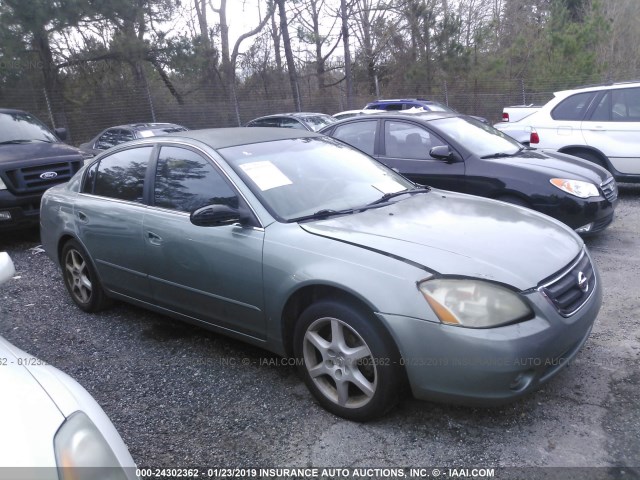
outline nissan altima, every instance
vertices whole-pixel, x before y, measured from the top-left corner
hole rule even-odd
[[[116,298],[255,344],[281,355],[296,357],[304,382],[321,405],[338,416],[361,421],[385,414],[396,402],[407,385],[416,398],[480,405],[494,405],[520,397],[555,376],[578,352],[587,339],[601,304],[601,282],[582,239],[560,222],[531,210],[484,198],[419,186],[351,146],[313,132],[275,128],[239,128],[192,131],[129,142],[104,152],[78,172],[68,184],[47,190],[41,205],[41,235],[46,252],[61,268],[64,283],[77,307],[92,313],[106,307]]]

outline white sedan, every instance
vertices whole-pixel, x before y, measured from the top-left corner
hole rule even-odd
[[[0,424],[2,428],[0,436],[0,465],[3,478],[31,478],[59,480],[105,478],[121,480],[136,478],[136,465],[122,439],[105,413],[87,391],[69,376],[38,359],[24,352],[0,336]],[[14,276],[14,266],[8,254],[0,251],[0,285]]]

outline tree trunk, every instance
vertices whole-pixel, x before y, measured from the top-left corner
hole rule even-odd
[[[350,45],[349,34],[348,15],[347,0],[341,0],[341,13],[342,33],[342,37],[344,48],[344,66],[346,86],[346,109],[348,110],[353,108],[353,82],[351,68]]]
[[[285,0],[276,0],[279,9],[280,21],[280,28],[283,41],[289,76],[294,102],[295,110],[299,112],[301,109],[301,105],[296,71],[288,28],[285,7]]]

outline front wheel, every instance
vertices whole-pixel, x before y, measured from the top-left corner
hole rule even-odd
[[[294,350],[296,357],[303,360],[298,368],[308,388],[323,407],[334,414],[351,420],[364,421],[383,415],[397,402],[402,377],[397,355],[391,339],[374,316],[348,304],[331,301],[321,301],[307,308],[299,318],[294,335]]]
[[[61,260],[65,285],[74,302],[84,311],[89,312],[96,312],[106,307],[110,302],[103,289],[87,253],[77,241],[73,240],[69,240],[64,246],[62,250]]]

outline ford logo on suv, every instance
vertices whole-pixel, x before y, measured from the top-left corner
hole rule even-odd
[[[50,172],[45,172],[41,174],[40,173],[40,178],[43,179],[51,179],[57,177],[57,173],[52,171],[48,171]]]

